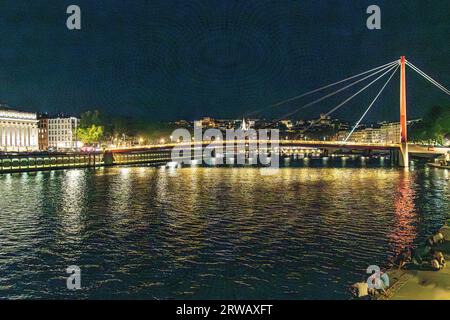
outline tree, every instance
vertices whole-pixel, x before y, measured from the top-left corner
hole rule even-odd
[[[80,127],[86,129],[91,127],[92,125],[103,126],[103,121],[102,121],[100,112],[97,110],[93,111],[88,111],[81,114],[80,123]]]
[[[93,124],[90,127],[86,128],[81,128],[83,127],[78,128],[77,132],[77,136],[79,140],[86,144],[94,144],[99,143],[102,138],[103,138],[104,131],[104,127]]]
[[[416,141],[428,141],[434,143],[440,144],[440,145],[444,144],[445,138],[450,132],[450,108],[446,107],[446,108],[439,106],[433,106],[429,111],[424,117],[423,121],[419,124],[411,128],[411,137]]]
[[[95,110],[96,111],[88,111],[81,114],[79,126],[77,130],[77,139],[81,141],[85,144],[99,144],[103,137],[105,132],[105,127],[103,123],[102,117],[99,111]]]

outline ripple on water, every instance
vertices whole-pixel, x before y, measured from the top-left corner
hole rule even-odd
[[[440,225],[449,210],[449,183],[443,172],[423,169],[408,172],[389,168],[283,168],[277,176],[262,176],[257,168],[183,168],[172,174],[158,168],[109,168],[99,171],[79,170],[0,176],[0,298],[144,298],[155,299],[194,298],[216,299],[267,298],[280,299],[346,298],[348,285],[364,276],[365,270],[370,264],[388,265],[403,248],[413,246]],[[66,268],[70,265],[81,266],[83,290],[74,294],[65,288]]]

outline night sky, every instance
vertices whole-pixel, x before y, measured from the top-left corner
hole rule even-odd
[[[190,0],[177,1],[165,0],[70,0],[1,0],[0,5],[0,101],[24,110],[55,113],[62,112],[77,113],[94,108],[110,114],[119,114],[151,120],[192,119],[208,115],[219,118],[234,118],[326,84],[394,60],[403,54],[416,65],[445,85],[450,88],[450,1],[344,1]],[[427,108],[435,104],[450,104],[450,99],[408,69],[408,105],[410,118],[422,116]],[[398,119],[398,77],[396,77],[367,117],[370,121]],[[356,121],[384,83],[380,82],[377,87],[336,114],[340,118]],[[80,5],[82,12],[82,31],[69,31],[66,27],[66,7],[72,4]],[[382,12],[382,30],[371,31],[366,28],[366,8],[372,4],[380,5]],[[297,114],[302,118],[314,117],[345,99],[348,93]],[[311,100],[306,99],[286,105],[270,114],[275,118]]]

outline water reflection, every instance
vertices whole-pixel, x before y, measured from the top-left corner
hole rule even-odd
[[[70,170],[65,172],[63,177],[61,180],[61,199],[59,205],[58,204],[59,209],[57,213],[61,220],[61,232],[68,237],[76,237],[79,242],[80,236],[82,229],[82,225],[81,216],[84,210],[84,206],[86,203],[85,191],[86,193],[86,183],[85,179],[86,171],[80,170]]]
[[[397,257],[405,250],[412,247],[413,243],[417,236],[416,224],[417,222],[418,216],[416,212],[414,200],[415,200],[415,193],[414,184],[417,177],[415,173],[408,170],[403,170],[400,174],[394,194],[395,222],[393,231],[389,236],[391,256],[389,261],[391,266],[394,262],[396,257]]]
[[[76,293],[78,298],[147,298],[170,299],[178,298],[277,299],[347,298],[347,286],[360,278],[370,264],[387,265],[402,249],[414,245],[442,223],[450,207],[448,182],[443,171],[417,169],[410,171],[379,167],[348,168],[334,167],[329,163],[324,167],[282,168],[277,175],[263,176],[258,168],[181,168],[170,170],[146,167],[108,168],[101,170],[79,170],[32,174],[0,176],[0,297],[74,297],[65,288],[65,268],[73,263],[82,267],[85,290]]]

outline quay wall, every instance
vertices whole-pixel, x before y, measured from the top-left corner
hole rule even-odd
[[[32,153],[0,154],[0,174],[8,173],[23,172],[41,171],[78,168],[91,168],[109,166],[138,164],[142,163],[153,164],[158,164],[170,161],[171,157],[171,149],[163,149],[159,150],[134,151],[112,152],[86,153]]]

